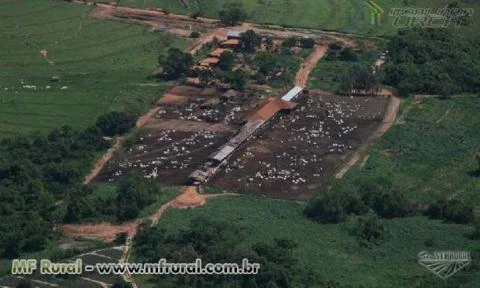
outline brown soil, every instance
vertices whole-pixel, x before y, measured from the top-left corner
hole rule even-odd
[[[381,124],[368,138],[364,143],[358,150],[354,152],[350,159],[343,167],[335,176],[337,179],[341,179],[366,153],[371,144],[389,130],[394,123],[396,118],[401,101],[399,97],[391,96],[389,104],[383,120]]]
[[[324,56],[327,50],[328,49],[324,46],[315,45],[313,52],[311,54],[302,65],[302,67],[298,72],[296,75],[295,80],[295,85],[303,87],[305,87],[307,83],[308,77],[310,73],[315,67],[320,59]]]
[[[212,181],[213,185],[235,192],[255,194],[265,194],[273,197],[300,200],[309,200],[321,185],[326,185],[331,176],[341,165],[350,152],[361,146],[382,119],[387,103],[387,98],[361,97],[352,98],[313,91],[298,100],[299,104],[298,108],[290,113],[283,115],[273,127],[269,128],[260,136],[243,150],[233,156],[228,164]]]
[[[108,161],[110,161],[117,150],[121,148],[124,139],[121,137],[117,137],[113,146],[109,149],[107,151],[95,164],[94,167],[90,173],[86,176],[84,181],[83,184],[88,184],[96,177],[97,177],[100,172]]]

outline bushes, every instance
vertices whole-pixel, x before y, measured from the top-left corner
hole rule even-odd
[[[366,212],[367,208],[359,196],[354,193],[349,194],[340,186],[334,186],[331,190],[326,193],[321,194],[309,202],[304,212],[306,216],[314,220],[317,220],[326,223],[336,223],[344,221],[346,219],[347,215],[354,214],[358,215]]]
[[[159,63],[163,68],[163,72],[162,76],[167,80],[173,80],[183,76],[190,72],[192,65],[193,67],[194,61],[193,56],[189,53],[184,52],[177,48],[169,48],[168,52],[166,57],[160,56],[159,59]]]
[[[462,201],[456,199],[452,199],[447,201],[443,200],[440,200],[434,203],[430,204],[426,212],[429,217],[433,219],[441,219],[452,222],[461,224],[465,224],[473,222],[474,218],[473,207],[462,202]]]
[[[199,33],[201,32],[196,31],[192,31],[190,34],[190,38],[195,38],[193,39],[198,38],[199,38],[201,34]]]
[[[136,119],[137,117],[135,115],[124,112],[113,111],[99,117],[95,125],[102,131],[104,135],[109,136],[121,135],[127,132],[135,126]]]
[[[385,232],[385,228],[383,224],[380,220],[375,214],[369,214],[369,215],[358,217],[353,220],[350,227],[350,232],[357,237],[360,242],[361,246],[368,246],[371,244],[378,244],[378,241],[384,237]]]

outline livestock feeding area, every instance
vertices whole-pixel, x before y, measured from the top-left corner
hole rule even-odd
[[[477,202],[478,179],[473,179],[473,158],[464,156],[476,147],[478,100],[400,100],[385,86],[355,94],[339,91],[346,69],[361,61],[370,77],[380,54],[383,65],[386,38],[373,37],[393,32],[386,18],[373,25],[366,1],[256,0],[240,1],[248,13],[245,23],[228,26],[218,19],[224,1],[125,0],[108,3],[102,1],[6,0],[0,3],[0,68],[0,101],[0,138],[46,132],[67,123],[75,129],[90,128],[98,117],[113,111],[127,112],[141,117],[132,120],[131,130],[111,137],[102,134],[96,139],[104,144],[86,165],[92,171],[83,179],[83,170],[75,183],[64,174],[73,171],[67,164],[47,175],[66,179],[64,185],[29,185],[27,191],[37,191],[42,202],[50,187],[69,190],[51,199],[51,209],[32,215],[45,218],[53,235],[39,250],[14,251],[21,257],[69,262],[81,259],[87,264],[142,262],[148,257],[183,257],[212,255],[226,248],[234,258],[246,251],[268,262],[259,278],[281,275],[279,283],[257,287],[297,287],[283,283],[295,273],[312,269],[328,282],[325,287],[418,287],[437,282],[414,259],[419,249],[449,249],[456,246],[473,251],[478,248],[471,226],[428,219],[418,212],[440,193],[446,197],[452,195],[446,179],[460,189],[468,183],[468,189],[456,195]],[[343,222],[327,223],[306,215],[307,208],[324,195],[331,197],[342,183],[354,192],[383,182],[382,174],[396,179],[391,184],[399,191],[408,189],[408,198],[419,200],[407,208],[418,209],[412,217],[380,218],[375,223],[384,234],[367,245],[359,240],[353,227],[363,214],[350,214]],[[9,258],[0,258],[0,287],[22,287],[26,281],[36,287],[157,287],[166,283],[151,275],[104,275],[85,273],[80,276],[62,277],[35,274],[23,277],[9,274]],[[192,55],[192,63],[179,78],[163,77],[170,48],[177,48],[177,55]],[[425,185],[426,180],[438,165],[436,158],[463,159],[455,166],[447,165],[435,176],[445,180]],[[358,55],[358,60],[327,59],[333,47]],[[377,0],[381,7],[407,6],[410,1]],[[247,32],[259,42],[248,52],[243,46]],[[222,70],[219,66],[226,51],[231,54],[230,70]],[[0,166],[0,185],[5,174],[24,171],[22,164],[3,174],[4,160]],[[335,210],[345,199],[333,198],[326,206]],[[245,83],[235,83],[227,72],[238,72]],[[40,231],[40,225],[27,226],[26,232]],[[0,201],[10,203],[12,198],[0,194]],[[417,164],[419,158],[428,158],[425,167]],[[26,179],[34,174],[43,174],[36,170],[22,175]],[[334,29],[340,32],[328,32],[309,28]],[[467,126],[454,119],[465,119],[472,124]],[[2,236],[10,233],[4,226],[0,226]],[[478,276],[466,281],[466,286],[478,280]],[[458,135],[456,142],[449,141],[450,135]],[[206,76],[198,71],[216,72]],[[474,136],[463,137],[463,130]],[[429,196],[424,198],[417,191],[422,191]],[[441,152],[431,153],[430,146]],[[403,117],[396,118],[399,108]],[[56,143],[62,149],[65,143]]]

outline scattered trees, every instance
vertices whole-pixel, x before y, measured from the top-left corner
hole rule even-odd
[[[151,282],[157,283],[161,282],[163,287],[303,287],[306,283],[313,287],[337,287],[328,285],[315,273],[298,264],[293,255],[296,244],[287,239],[276,239],[270,243],[260,242],[249,244],[243,241],[246,235],[243,229],[231,223],[220,220],[216,220],[209,218],[195,218],[187,228],[174,233],[170,233],[157,227],[152,228],[147,225],[142,226],[134,240],[133,246],[136,257],[143,262],[154,262],[161,258],[165,258],[172,262],[193,262],[196,258],[200,258],[205,262],[214,262],[241,263],[242,259],[247,258],[250,263],[259,263],[261,267],[257,274],[244,277],[237,275],[224,275],[220,277],[212,275],[177,275],[173,277],[166,275],[160,275]]]
[[[244,91],[246,87],[248,75],[244,70],[238,69],[236,70],[231,72],[227,74],[226,79],[227,82],[230,83],[232,89],[240,91]]]
[[[236,2],[232,3],[228,3],[224,5],[223,9],[219,13],[219,17],[220,19],[225,25],[230,26],[234,26],[245,20],[247,18],[247,14],[241,2]]]

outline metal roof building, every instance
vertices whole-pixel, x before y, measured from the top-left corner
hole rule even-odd
[[[228,31],[227,34],[227,39],[238,39],[240,38],[242,33],[244,32],[240,31]]]
[[[290,101],[296,98],[303,90],[303,88],[299,86],[295,86],[295,87],[291,89],[288,93],[284,95],[281,99],[285,101]]]

